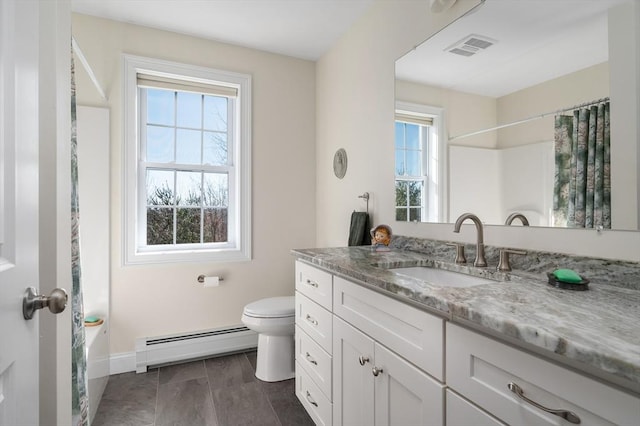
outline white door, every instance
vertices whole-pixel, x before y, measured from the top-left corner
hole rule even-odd
[[[444,390],[445,386],[386,348],[376,343],[375,348],[375,367],[379,372],[374,381],[375,409],[375,426],[384,426],[401,425],[406,426],[444,426],[443,410],[444,404]]]
[[[0,84],[1,113],[0,120],[0,165],[2,185],[0,189],[0,338],[2,344],[0,351],[0,425],[22,424],[33,425],[38,423],[39,390],[38,383],[38,322],[24,320],[22,312],[23,293],[28,286],[38,287],[38,72],[38,49],[37,3],[12,0],[3,0],[0,4],[1,57]]]
[[[40,310],[30,321],[23,317],[23,296],[28,287],[39,287],[39,175],[39,150],[40,110],[39,73],[41,49],[40,26],[44,19],[56,19],[52,17],[40,17],[40,3],[35,1],[1,0],[0,5],[0,369],[0,425],[38,425],[40,402],[39,393],[39,315],[53,315]]]
[[[372,372],[374,357],[374,341],[334,315],[333,324],[333,399],[333,426],[358,426],[374,424],[374,376]]]

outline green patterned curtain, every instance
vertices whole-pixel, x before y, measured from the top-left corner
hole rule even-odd
[[[80,426],[89,425],[89,412],[87,390],[88,385],[87,378],[83,300],[81,284],[81,270],[79,236],[79,219],[78,180],[76,117],[76,94],[73,54],[71,60],[71,192],[71,215],[72,225],[71,229],[72,265],[72,295],[71,299],[72,305],[72,422],[74,426]]]
[[[554,226],[581,228],[611,228],[610,144],[609,101],[589,108],[575,110],[573,116],[555,116],[555,176],[554,199]]]

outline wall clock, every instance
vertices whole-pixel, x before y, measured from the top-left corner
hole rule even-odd
[[[339,148],[336,152],[334,156],[333,163],[333,168],[335,176],[341,179],[345,176],[347,169],[347,153],[343,148]]]

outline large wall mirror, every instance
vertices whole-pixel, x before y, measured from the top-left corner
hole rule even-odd
[[[531,226],[576,227],[639,230],[638,114],[640,37],[638,27],[640,4],[635,0],[486,0],[474,9],[396,61],[396,220],[451,223],[461,214],[468,211],[475,213],[487,224],[502,225],[512,212],[523,213]]]

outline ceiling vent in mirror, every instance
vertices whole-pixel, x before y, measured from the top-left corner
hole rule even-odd
[[[485,50],[497,42],[497,41],[487,37],[474,34],[465,37],[461,40],[443,50],[462,56],[472,56]]]

